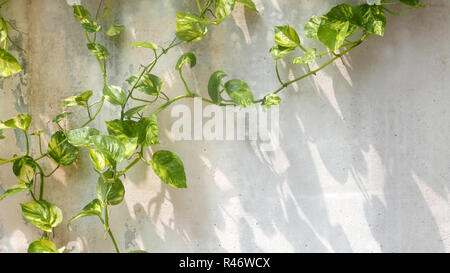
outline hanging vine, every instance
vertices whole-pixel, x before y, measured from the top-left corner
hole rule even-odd
[[[319,40],[327,48],[322,51],[316,48],[306,48],[296,30],[288,25],[274,27],[274,45],[268,53],[273,57],[276,76],[279,87],[256,100],[247,83],[241,79],[224,80],[228,75],[221,70],[211,74],[207,87],[209,97],[204,97],[190,87],[183,75],[187,63],[191,69],[198,63],[193,52],[183,54],[174,67],[186,89],[184,94],[171,99],[166,93],[163,79],[152,73],[157,64],[172,48],[203,39],[210,27],[219,24],[231,14],[238,3],[256,12],[256,6],[252,0],[196,0],[198,12],[194,14],[187,11],[177,12],[175,37],[165,48],[150,42],[136,42],[133,47],[151,50],[154,57],[139,72],[124,80],[129,84],[126,90],[108,83],[107,64],[109,53],[106,47],[98,42],[98,32],[105,31],[111,37],[119,35],[125,31],[125,26],[115,23],[111,16],[111,1],[100,1],[95,15],[78,3],[73,6],[73,15],[80,24],[87,43],[86,48],[96,59],[102,74],[103,90],[101,99],[91,102],[92,90],[66,98],[62,104],[62,108],[80,107],[86,110],[86,120],[80,128],[64,129],[59,123],[69,116],[71,112],[63,112],[55,117],[53,121],[59,128],[51,137],[44,153],[41,138],[42,131],[28,132],[33,118],[25,113],[0,123],[0,139],[4,139],[3,130],[9,128],[18,129],[26,138],[26,153],[6,159],[0,159],[0,165],[12,164],[12,169],[19,182],[1,195],[0,199],[23,192],[29,192],[32,201],[21,204],[23,216],[31,223],[42,231],[42,237],[29,245],[28,252],[63,252],[65,247],[57,248],[50,238],[53,229],[63,222],[62,210],[45,199],[45,181],[58,169],[76,162],[80,149],[87,149],[94,169],[99,177],[96,186],[97,197],[82,208],[80,212],[69,220],[67,225],[80,218],[88,216],[96,216],[110,238],[116,252],[121,252],[110,225],[110,210],[124,200],[125,188],[121,180],[131,168],[140,163],[150,166],[162,182],[177,188],[187,188],[186,177],[182,160],[173,152],[166,150],[158,150],[149,159],[143,154],[147,147],[159,145],[159,127],[157,119],[158,114],[175,102],[184,99],[200,98],[204,102],[224,106],[254,107],[258,103],[268,108],[279,105],[281,101],[279,94],[294,83],[314,75],[363,43],[370,35],[383,36],[386,28],[386,14],[399,15],[411,10],[425,7],[417,0],[367,1],[371,3],[353,6],[348,4],[339,4],[322,16],[312,16],[304,28],[304,34],[307,38]],[[12,25],[0,14],[0,71],[0,77],[8,77],[20,72],[22,66],[8,50],[8,41],[14,46],[8,35]],[[292,63],[306,66],[307,73],[288,81],[282,78],[278,68],[278,61],[290,54],[297,54]],[[107,134],[102,134],[100,130],[89,126],[100,114],[105,101],[118,108],[118,118],[105,122]],[[42,160],[51,160],[57,164],[55,169],[45,173],[42,166]],[[311,69],[310,65],[323,58],[329,58],[316,69]],[[30,141],[39,141],[39,151],[31,151]],[[399,12],[390,8],[396,5],[402,5],[406,8]],[[144,115],[143,110],[155,105],[150,115]],[[137,101],[143,105],[129,108],[130,101]],[[104,19],[109,28],[104,30],[101,23]],[[0,8],[10,1],[0,2]],[[34,190],[34,184],[39,184],[39,188]]]

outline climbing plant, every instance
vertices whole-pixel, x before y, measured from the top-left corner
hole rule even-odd
[[[159,150],[148,159],[144,154],[147,147],[159,145],[159,133],[158,114],[175,102],[183,99],[198,98],[207,103],[225,106],[255,107],[258,103],[268,108],[280,105],[281,99],[278,94],[294,83],[314,75],[360,45],[370,36],[383,36],[386,28],[386,14],[399,15],[411,10],[424,7],[418,0],[395,0],[371,1],[358,5],[340,4],[321,16],[312,16],[304,28],[304,37],[318,40],[327,48],[322,51],[317,48],[307,48],[296,30],[289,25],[275,26],[274,31],[274,45],[268,52],[274,58],[275,73],[280,86],[259,99],[255,98],[247,83],[241,79],[230,79],[226,81],[227,73],[218,70],[211,74],[207,87],[209,97],[204,97],[190,87],[183,75],[183,70],[194,67],[197,63],[196,56],[191,51],[182,55],[174,67],[185,88],[185,94],[172,98],[165,93],[164,79],[152,73],[163,56],[176,46],[202,40],[210,27],[219,24],[232,13],[236,5],[241,4],[257,13],[257,7],[252,0],[196,0],[198,12],[181,11],[176,14],[175,38],[165,48],[148,41],[133,43],[133,47],[153,51],[153,58],[139,72],[124,80],[128,84],[126,90],[108,83],[107,71],[108,49],[97,40],[100,31],[113,38],[126,30],[125,26],[114,22],[111,16],[111,1],[100,1],[95,15],[77,2],[73,7],[74,18],[79,22],[86,41],[86,48],[96,59],[102,74],[103,89],[101,99],[94,101],[90,100],[94,93],[90,90],[65,98],[61,105],[64,111],[52,120],[59,129],[51,136],[45,152],[41,140],[42,131],[29,132],[33,117],[24,113],[0,123],[0,139],[4,138],[3,129],[11,128],[25,135],[26,153],[6,159],[0,159],[0,165],[11,163],[13,172],[19,182],[4,192],[0,199],[23,192],[29,192],[32,200],[21,205],[23,216],[41,231],[43,236],[29,245],[28,252],[64,252],[64,247],[59,248],[49,239],[53,229],[63,222],[62,210],[44,198],[45,180],[61,167],[71,165],[77,161],[80,149],[87,149],[93,168],[98,174],[96,189],[97,197],[82,208],[79,213],[69,219],[67,225],[80,218],[88,216],[97,217],[110,238],[116,252],[120,252],[110,225],[110,209],[124,201],[125,189],[122,179],[131,168],[139,163],[150,166],[161,181],[176,188],[187,188],[186,177],[182,161],[173,151]],[[10,23],[0,14],[0,42],[3,46],[0,50],[0,77],[8,77],[21,71],[18,61],[7,49],[7,41],[12,41],[9,37]],[[292,80],[283,80],[278,69],[279,60],[290,54],[296,54],[293,63],[306,66],[307,73],[296,77]],[[65,129],[59,123],[72,113],[65,110],[78,106],[86,111],[86,119],[80,128]],[[116,119],[105,121],[106,134],[89,125],[98,118],[105,102],[117,108],[119,113]],[[45,159],[53,161],[57,166],[49,172],[44,172],[41,161]],[[39,151],[32,152],[30,142],[35,139],[39,144]],[[318,68],[312,69],[310,65],[323,58],[328,58]],[[405,8],[400,12],[393,11],[391,7],[398,4]],[[130,101],[140,102],[140,106],[129,108]],[[144,110],[152,106],[151,114],[144,115]],[[9,1],[0,2],[0,8]],[[39,185],[38,189],[33,188],[35,184]]]

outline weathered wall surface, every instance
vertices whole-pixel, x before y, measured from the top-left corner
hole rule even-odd
[[[341,252],[450,251],[450,215],[449,196],[450,174],[450,114],[449,110],[450,90],[450,2],[446,0],[430,0],[428,8],[399,17],[389,16],[385,38],[372,37],[340,62],[309,79],[294,85],[284,92],[280,114],[281,146],[275,152],[263,152],[258,141],[172,141],[169,135],[172,119],[168,110],[160,118],[161,146],[176,152],[184,161],[190,188],[178,191],[161,183],[151,170],[141,165],[133,170],[124,182],[127,191],[126,201],[112,210],[112,227],[122,250],[145,249],[155,252],[192,251],[250,251]],[[0,119],[4,120],[20,112],[30,112],[34,118],[33,129],[45,129],[47,136],[56,129],[50,120],[61,111],[60,100],[75,93],[93,89],[99,98],[102,87],[101,75],[95,59],[86,51],[84,36],[67,2],[62,0],[14,0],[1,11],[24,33],[12,36],[26,51],[19,54],[26,72],[0,82]],[[173,97],[184,90],[173,68],[180,53],[192,51],[198,56],[198,65],[185,75],[194,88],[205,95],[208,76],[218,68],[245,80],[259,97],[278,86],[268,49],[273,45],[273,26],[289,23],[299,31],[312,14],[321,14],[342,0],[257,0],[260,16],[240,7],[220,26],[211,28],[204,41],[178,47],[162,59],[155,72],[166,80],[166,92]],[[146,40],[165,45],[172,39],[176,10],[195,9],[194,1],[167,1],[113,0],[114,20],[127,26],[126,33],[115,39],[100,37],[112,55],[108,68],[108,83],[124,86],[124,80],[152,57],[148,52],[128,47],[132,42]],[[112,247],[97,219],[85,218],[73,224],[73,231],[66,230],[65,222],[95,196],[96,177],[84,152],[75,166],[59,170],[47,184],[46,198],[63,209],[65,223],[56,229],[54,239],[58,246],[71,242],[68,248],[78,245],[86,252],[113,251]],[[0,252],[26,252],[27,245],[39,236],[38,231],[21,216],[19,202],[30,201],[30,196],[23,194],[0,201]],[[10,130],[1,144],[0,158],[24,150],[24,138]],[[7,165],[0,168],[0,193],[17,182]],[[304,72],[299,66],[283,63],[281,74],[287,79]],[[102,126],[102,120],[117,117],[117,111],[108,105],[95,125]],[[94,10],[98,1],[81,1]],[[65,126],[81,125],[73,117]],[[50,163],[44,166],[49,170],[54,166]],[[84,118],[84,112],[76,115]]]

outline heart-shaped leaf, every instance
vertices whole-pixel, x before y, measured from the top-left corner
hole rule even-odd
[[[103,154],[108,161],[109,162],[114,165],[119,163],[125,158],[125,154],[126,150],[125,146],[117,137],[111,136],[99,135],[90,137],[96,149]]]
[[[19,114],[19,115],[0,124],[0,128],[12,128],[19,129],[25,131],[27,131],[28,130],[30,126],[32,121],[32,117],[30,115],[26,114]]]
[[[95,135],[100,135],[100,133],[97,129],[88,127],[83,127],[85,128],[82,128],[71,130],[67,133],[67,138],[69,143],[76,147],[81,146],[88,146],[93,145],[92,140],[91,142],[91,137]]]
[[[103,171],[106,166],[110,164],[109,163],[104,155],[100,152],[94,149],[90,148],[89,149],[90,158],[96,170],[101,172],[102,171]]]
[[[57,207],[46,201],[43,200],[39,201],[35,201],[27,203],[21,204],[23,216],[31,223],[40,229],[47,232],[52,232],[52,228],[56,227],[61,223],[63,218],[61,210]]]
[[[48,145],[48,149],[49,155],[55,162],[64,166],[71,165],[77,159],[78,155],[78,148],[69,143],[64,132],[62,130],[58,131],[52,136]]]
[[[136,121],[128,120],[121,120],[117,119],[110,121],[106,121],[107,129],[109,135],[117,137],[125,146],[125,157],[129,157],[135,152],[138,145],[139,129],[138,123]]]
[[[283,26],[276,26],[275,29],[275,40],[276,44],[282,47],[289,48],[295,48],[300,45],[300,39],[296,31],[291,26],[287,25]]]
[[[118,24],[111,24],[106,33],[109,36],[116,36],[123,32],[125,30],[125,26]]]
[[[110,103],[114,105],[121,106],[125,104],[127,99],[127,96],[123,89],[117,86],[111,85],[105,85],[103,89],[103,94],[106,100],[110,102]]]
[[[217,22],[219,23],[229,16],[234,9],[235,5],[235,0],[215,0],[215,11]]]
[[[141,92],[148,95],[154,96],[158,96],[164,86],[164,83],[162,79],[157,76],[153,74],[144,74],[140,79],[139,78],[140,75],[134,75],[130,77],[126,80],[131,86],[135,86],[136,89]],[[136,82],[139,79],[140,80],[136,83]]]
[[[175,68],[177,71],[181,70],[182,66],[186,63],[189,63],[191,68],[195,66],[196,64],[196,57],[194,53],[190,52],[183,54],[178,60],[176,65]]]
[[[162,150],[154,153],[151,163],[152,168],[157,175],[163,182],[172,186],[176,188],[187,188],[186,177],[183,163],[179,157],[172,152],[164,150]]]
[[[91,89],[80,94],[73,96],[71,96],[65,99],[62,104],[62,107],[71,106],[88,106],[88,102],[92,95],[93,95],[93,91]]]
[[[221,96],[220,95],[222,91],[221,84],[222,86],[222,79],[228,75],[222,71],[216,71],[210,76],[208,84],[208,93],[210,97],[215,104],[220,104],[222,100]]]
[[[202,39],[206,35],[207,31],[207,22],[201,18],[192,14],[188,12],[177,12],[176,25],[176,36],[180,39],[186,42],[197,41]]]
[[[238,79],[234,79],[229,81],[225,84],[225,89],[227,93],[234,102],[238,105],[249,108],[249,107],[253,107],[254,105],[253,101],[254,99],[253,95],[248,86],[244,81]]]
[[[0,46],[0,77],[9,77],[21,71],[22,71],[22,69],[15,57],[8,52],[2,48]]]
[[[25,156],[15,160],[13,164],[13,172],[20,180],[25,182],[28,183],[32,183],[34,179],[34,177],[36,173],[36,163],[33,158],[29,156]]]
[[[108,180],[106,182],[101,176],[98,180],[97,187],[97,198],[105,204],[116,205],[120,204],[123,201],[125,193],[125,189],[121,180],[117,178],[113,180],[113,172],[109,170],[102,175]]]
[[[8,189],[0,196],[0,200],[2,200],[7,197],[13,195],[23,192],[31,190],[32,183],[27,183],[23,181],[21,181],[9,189]]]
[[[100,59],[106,59],[109,54],[108,50],[102,45],[98,43],[88,43],[87,46],[88,50],[95,56]]]
[[[70,219],[67,225],[68,226],[74,221],[80,218],[88,216],[96,216],[100,217],[102,216],[103,208],[103,202],[98,199],[94,199],[94,200],[87,204],[82,210],[82,211]]]
[[[61,253],[64,251],[65,247],[63,247],[59,249],[57,249],[55,244],[51,241],[46,239],[38,239],[31,243],[28,248],[27,252],[30,253]]]
[[[147,146],[158,145],[159,143],[159,130],[157,122],[157,116],[153,114],[147,118],[143,118],[139,121],[138,125],[139,129],[139,143],[143,145],[143,146]]]

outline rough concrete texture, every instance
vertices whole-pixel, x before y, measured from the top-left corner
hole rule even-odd
[[[263,152],[256,141],[174,141],[168,136],[173,119],[168,110],[160,116],[161,147],[174,151],[184,160],[189,186],[187,190],[178,190],[161,183],[151,169],[139,164],[125,179],[126,201],[112,210],[112,229],[122,250],[145,249],[154,252],[236,252],[240,251],[259,252],[446,252],[450,251],[450,215],[449,196],[450,174],[450,114],[449,110],[450,90],[450,2],[446,0],[427,0],[428,8],[397,17],[389,16],[385,38],[372,37],[347,57],[313,77],[298,83],[284,91],[280,113],[281,147],[273,152]],[[0,82],[0,119],[4,120],[20,112],[30,112],[35,119],[31,129],[45,129],[45,142],[56,129],[50,120],[61,111],[60,103],[63,98],[92,88],[99,98],[102,87],[101,75],[95,59],[87,51],[83,34],[67,2],[62,0],[14,0],[1,11],[21,32],[12,38],[26,50],[22,53],[17,52],[26,72]],[[247,81],[258,97],[278,87],[269,48],[273,45],[273,26],[288,23],[300,31],[311,15],[323,13],[342,0],[256,0],[260,14],[238,7],[233,16],[217,27],[211,27],[205,40],[176,48],[161,60],[155,72],[165,79],[167,93],[172,97],[183,92],[182,84],[172,67],[183,52],[192,51],[198,56],[198,66],[186,73],[187,79],[197,91],[205,95],[209,74],[220,69]],[[187,9],[195,10],[195,1],[163,0],[157,1],[113,0],[113,16],[116,22],[126,25],[127,31],[118,38],[98,37],[111,53],[108,69],[108,83],[125,86],[124,79],[135,72],[152,57],[149,51],[129,48],[133,42],[145,40],[164,45],[173,38],[175,11]],[[92,169],[84,151],[76,165],[58,170],[55,176],[47,182],[46,198],[61,208],[65,216],[64,224],[55,229],[54,240],[58,246],[68,244],[69,251],[97,252],[114,251],[97,218],[84,218],[74,223],[72,232],[65,228],[67,220],[95,197],[96,175]],[[39,232],[21,216],[19,202],[29,201],[31,197],[21,193],[0,202],[0,252],[26,252],[27,244],[39,237]],[[24,138],[9,130],[1,144],[0,157],[6,157],[24,150]],[[7,165],[0,168],[0,192],[18,182]],[[282,62],[281,76],[291,79],[305,71],[302,67]],[[104,129],[103,121],[117,117],[117,111],[108,105],[95,125]],[[82,121],[71,118],[64,127],[79,126]],[[98,1],[81,1],[94,12]],[[44,167],[49,171],[55,164],[47,163]],[[84,113],[80,111],[75,116],[85,119]]]

